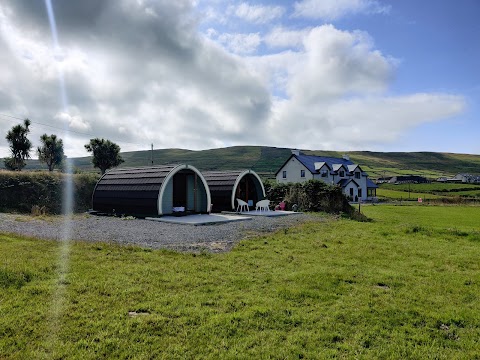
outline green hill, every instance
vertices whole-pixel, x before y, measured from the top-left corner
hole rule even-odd
[[[441,176],[452,176],[459,173],[467,173],[480,174],[480,155],[427,152],[376,152],[363,151],[359,152],[349,152],[350,159],[354,162],[359,164],[369,173],[372,178],[376,178],[384,176],[403,175],[408,174],[425,176],[431,178],[435,178]],[[328,156],[341,157],[344,152],[322,151],[306,151],[304,153]]]
[[[406,174],[414,174],[435,178],[439,176],[449,176],[459,173],[471,173],[480,174],[480,155],[426,152],[391,152],[387,153],[381,152],[357,151],[348,153],[351,160],[359,164],[369,173],[372,178]],[[221,170],[250,168],[265,176],[272,176],[287,159],[291,153],[289,149],[284,148],[253,146],[236,146],[224,148],[195,151],[182,149],[159,149],[153,151],[153,165],[172,163],[188,163],[202,170]],[[151,165],[152,151],[137,151],[135,152],[125,152],[121,154],[125,161],[122,167],[147,166]],[[91,164],[91,157],[73,158],[73,168],[84,171],[96,171]],[[323,156],[341,157],[345,152],[316,150],[305,150],[305,154],[312,154]],[[44,165],[35,160],[29,160],[26,169],[45,169]]]

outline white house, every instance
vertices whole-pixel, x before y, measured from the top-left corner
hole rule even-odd
[[[452,179],[463,183],[480,183],[480,175],[476,175],[461,173],[459,173]]]
[[[355,201],[360,200],[370,200],[376,196],[376,189],[379,187],[369,179],[367,173],[363,171],[359,164],[355,164],[346,156],[342,158],[322,157],[302,154],[299,150],[292,150],[292,154],[289,158],[277,172],[276,177],[277,182],[282,183],[290,183],[303,182],[312,179],[320,180],[326,183],[341,186],[343,191],[346,196]]]

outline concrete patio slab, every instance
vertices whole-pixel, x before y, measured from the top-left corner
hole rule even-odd
[[[294,215],[298,214],[302,214],[301,212],[285,211],[261,211],[251,210],[253,211],[246,212],[242,212],[238,213],[234,212],[222,212],[222,214],[235,214],[253,216],[275,217],[282,216]]]
[[[156,218],[150,217],[144,218],[147,220],[164,222],[169,223],[191,225],[195,226],[208,225],[231,222],[240,221],[250,220],[253,218],[244,216],[237,215],[215,214],[196,214],[194,215],[190,215],[178,217],[172,216],[164,216]]]

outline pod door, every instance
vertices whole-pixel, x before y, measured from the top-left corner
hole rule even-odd
[[[190,170],[181,170],[173,176],[173,208],[183,208],[188,212],[195,213],[208,212],[206,190],[202,181],[196,173]]]
[[[236,191],[236,198],[242,199],[248,203],[249,207],[254,207],[257,202],[263,199],[263,192],[260,184],[258,180],[253,176],[249,174],[243,176],[238,185]]]

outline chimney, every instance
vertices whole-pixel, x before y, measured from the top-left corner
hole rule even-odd
[[[350,159],[348,154],[344,154],[342,157],[343,159],[349,161]]]
[[[300,150],[298,149],[291,149],[292,154],[296,156],[300,155]]]

